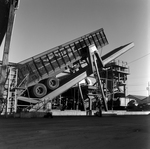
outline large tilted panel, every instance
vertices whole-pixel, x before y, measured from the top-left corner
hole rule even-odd
[[[29,86],[33,85],[38,82],[38,81],[48,77],[53,76],[59,73],[65,69],[68,66],[79,60],[83,59],[87,57],[85,50],[82,50],[88,47],[90,45],[94,43],[98,49],[108,44],[108,42],[103,29],[99,29],[99,30],[93,32],[85,35],[81,37],[59,46],[44,52],[33,57],[25,60],[21,62],[18,64],[19,72],[18,83],[22,82],[23,78],[24,79],[28,74],[29,76],[28,82]]]

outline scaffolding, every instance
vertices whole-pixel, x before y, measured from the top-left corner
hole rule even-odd
[[[109,107],[108,105],[109,110],[113,110],[115,105],[114,106],[114,101],[118,100],[119,102],[119,98],[126,98],[126,85],[127,77],[130,73],[129,72],[129,68],[128,63],[120,60],[113,60],[105,66],[101,72],[102,79],[103,85],[103,89],[108,100]]]

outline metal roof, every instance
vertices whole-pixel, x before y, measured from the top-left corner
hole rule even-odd
[[[136,100],[138,104],[149,103],[150,103],[150,95],[149,97],[145,96],[137,95],[128,95],[127,98],[134,99]]]

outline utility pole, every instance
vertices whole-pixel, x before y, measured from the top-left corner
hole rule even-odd
[[[148,87],[146,88],[148,91],[148,96],[150,96],[150,82],[148,82]]]
[[[12,33],[15,17],[15,10],[18,9],[19,4],[19,0],[7,0],[7,1],[9,5],[9,15],[7,28],[5,40],[3,55],[2,62],[2,66],[0,68],[0,101],[1,101],[0,103],[4,102],[6,105],[7,106],[7,99],[6,100],[4,99],[3,98],[4,88],[6,80],[7,71],[9,62],[9,56],[10,46]],[[6,110],[7,108],[6,106]],[[7,114],[7,111],[6,112]]]

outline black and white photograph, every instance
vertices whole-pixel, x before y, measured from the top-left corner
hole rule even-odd
[[[150,0],[0,0],[0,149],[101,149],[150,149],[150,45]]]

